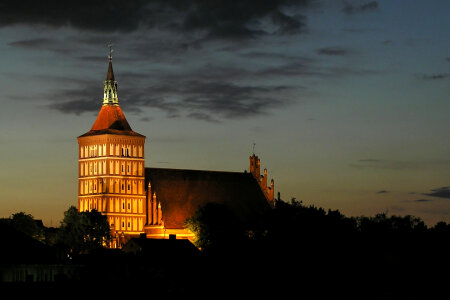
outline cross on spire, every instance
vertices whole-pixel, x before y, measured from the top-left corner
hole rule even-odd
[[[110,42],[108,45],[109,49],[109,53],[108,57],[109,61],[112,61],[112,54],[113,50],[112,48],[113,44]]]

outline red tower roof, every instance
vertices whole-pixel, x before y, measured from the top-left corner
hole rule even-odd
[[[105,134],[127,135],[136,136],[144,136],[140,134],[133,131],[127,121],[119,105],[103,105],[97,117],[97,118],[90,131],[86,133],[81,136],[85,136]]]
[[[96,120],[91,129],[91,131],[96,130],[113,129],[117,130],[121,130],[132,131],[132,130],[124,115],[123,111],[121,110],[120,106],[116,105],[103,105],[98,115]]]

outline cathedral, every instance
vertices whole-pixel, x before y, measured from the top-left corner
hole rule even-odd
[[[169,238],[190,239],[194,236],[184,229],[184,221],[195,214],[198,208],[210,202],[225,204],[229,207],[241,218],[246,219],[274,205],[274,180],[268,185],[266,168],[262,176],[260,169],[260,159],[254,153],[250,158],[249,172],[234,172],[157,168],[145,167],[145,136],[132,130],[119,104],[117,88],[110,54],[108,69],[104,87],[103,103],[96,120],[90,130],[77,138],[79,147],[78,174],[78,211],[96,210],[107,216],[113,238],[111,247],[119,247],[130,238],[144,235],[148,238]]]

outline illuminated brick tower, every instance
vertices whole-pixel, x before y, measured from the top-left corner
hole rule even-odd
[[[90,131],[78,137],[79,151],[79,170],[78,207],[79,211],[89,211],[95,209],[107,216],[115,240],[112,246],[116,247],[121,239],[143,233],[143,228],[146,223],[146,203],[144,150],[145,136],[133,131],[127,121],[119,105],[117,91],[117,83],[114,78],[111,53],[110,52],[107,76],[104,82],[104,93],[103,104],[95,122]]]

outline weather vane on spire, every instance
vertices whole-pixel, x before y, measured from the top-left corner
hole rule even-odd
[[[256,143],[254,141],[253,144],[253,150],[252,151],[254,155],[256,153],[254,152]]]
[[[109,61],[112,61],[112,54],[113,50],[112,48],[113,44],[110,42],[108,45],[109,49],[109,53],[108,57]]]

